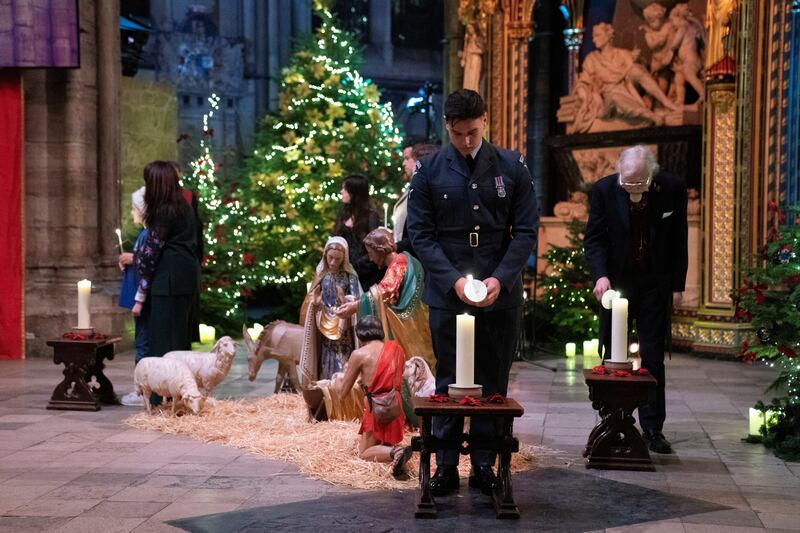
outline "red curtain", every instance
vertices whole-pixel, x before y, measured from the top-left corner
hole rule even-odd
[[[22,168],[23,146],[23,103],[21,74],[15,70],[0,70],[0,340],[0,358],[24,358],[24,261],[23,210],[22,205],[23,183]]]

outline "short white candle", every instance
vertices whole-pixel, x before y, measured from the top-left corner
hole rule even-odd
[[[617,297],[612,302],[611,362],[626,362],[628,357],[628,326],[627,322],[628,316],[628,299]]]
[[[593,346],[594,346],[592,340],[584,340],[582,344],[583,348],[582,352],[584,357],[588,356],[592,356]]]
[[[203,344],[212,344],[215,340],[215,329],[213,326],[209,326],[205,324],[199,324],[199,330],[200,342]]]
[[[84,329],[91,328],[90,307],[91,281],[85,279],[77,282],[78,292],[78,328],[82,328]]]
[[[760,427],[764,425],[768,427],[774,425],[776,421],[774,412],[770,410],[763,412],[754,408],[749,408],[749,435],[754,436],[761,436]]]
[[[468,387],[474,385],[474,338],[475,318],[468,314],[457,315],[456,332],[456,385],[460,387]]]
[[[576,353],[576,343],[570,342],[565,344],[565,353],[566,357],[574,357]]]
[[[592,340],[592,350],[591,355],[595,357],[599,357],[599,339],[595,338],[593,339]]]

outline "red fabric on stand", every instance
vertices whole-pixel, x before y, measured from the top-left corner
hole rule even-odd
[[[402,378],[405,365],[405,354],[401,346],[395,340],[385,341],[369,390],[371,394],[383,393],[394,389],[399,397],[402,386]],[[406,418],[402,411],[399,417],[385,425],[379,425],[374,419],[374,415],[369,409],[368,401],[365,397],[365,409],[359,433],[370,432],[382,443],[393,445],[400,443],[403,439]]]
[[[0,249],[3,255],[0,264],[0,358],[24,359],[24,323],[23,318],[24,306],[24,259],[22,194],[23,117],[22,84],[20,72],[15,70],[0,70]]]

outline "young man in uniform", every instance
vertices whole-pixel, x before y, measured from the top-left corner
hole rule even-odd
[[[475,317],[475,382],[483,386],[484,396],[499,393],[506,396],[510,369],[516,347],[523,300],[522,269],[535,249],[538,212],[533,182],[521,154],[494,146],[482,138],[487,119],[484,101],[477,92],[461,89],[449,95],[445,104],[445,120],[451,143],[439,152],[419,161],[411,183],[408,205],[408,229],[414,249],[427,274],[423,298],[428,305],[433,347],[437,360],[436,393],[448,393],[448,385],[455,382],[455,359],[456,315],[467,312]],[[431,484],[434,495],[444,495],[459,489],[457,450],[437,453],[437,469]],[[468,484],[490,495],[497,480],[492,469],[496,456],[487,450],[474,450],[471,455],[473,471]],[[463,432],[463,417],[434,417],[433,434],[440,438],[456,438]],[[478,303],[470,301],[463,293],[468,274],[484,282],[489,290],[486,298]],[[493,420],[483,417],[472,417],[469,430],[473,436],[488,437],[494,434]]]

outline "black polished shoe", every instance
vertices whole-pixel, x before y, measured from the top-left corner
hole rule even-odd
[[[645,439],[648,443],[649,449],[653,452],[661,454],[672,454],[673,452],[670,444],[661,431],[653,431],[647,432],[647,430],[644,434]]]
[[[453,466],[438,466],[436,472],[430,481],[431,493],[435,496],[444,496],[459,490],[459,479],[457,467]]]
[[[473,488],[480,488],[484,495],[492,496],[497,481],[491,466],[486,465],[482,465],[477,467],[473,467],[473,472],[469,479],[469,486]]]

